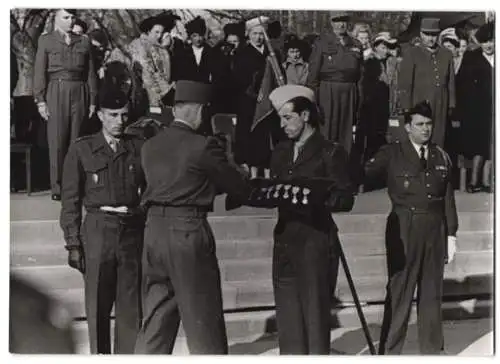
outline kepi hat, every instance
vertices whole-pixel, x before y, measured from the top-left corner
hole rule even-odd
[[[189,103],[206,104],[211,101],[212,87],[208,84],[194,81],[186,80],[180,80],[176,82],[175,98],[175,103],[184,102]]]
[[[421,22],[421,25],[420,30],[425,33],[439,33],[441,30],[439,25],[440,21],[440,19],[436,18],[423,18]]]

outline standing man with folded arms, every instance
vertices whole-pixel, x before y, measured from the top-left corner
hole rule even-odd
[[[140,163],[140,153],[142,141],[122,134],[128,120],[129,102],[127,96],[120,92],[102,90],[99,96],[99,109],[97,114],[102,123],[102,130],[95,134],[77,139],[70,147],[65,160],[62,183],[62,207],[60,221],[69,255],[68,262],[71,267],[77,269],[84,275],[86,312],[89,331],[91,353],[111,354],[110,329],[110,317],[113,304],[115,305],[115,320],[114,353],[121,354],[132,354],[140,322],[140,266],[143,240],[144,218],[139,206],[141,193],[144,189],[144,178]],[[82,225],[82,204],[87,212]]]
[[[34,96],[39,112],[43,119],[48,121],[47,131],[50,161],[50,176],[52,196],[52,200],[60,200],[63,162],[71,142],[82,135],[84,125],[95,111],[95,99],[97,92],[97,79],[94,67],[90,41],[87,36],[74,34],[71,30],[75,21],[76,9],[58,9],[55,14],[53,31],[40,37],[36,54],[34,78]]]
[[[147,209],[143,263],[143,299],[144,321],[136,343],[135,352],[139,354],[172,354],[181,319],[186,336],[190,354],[228,354],[228,347],[223,312],[220,273],[216,255],[214,235],[207,221],[207,213],[212,211],[215,195],[223,191],[245,200],[250,193],[248,184],[237,168],[227,161],[224,142],[216,138],[203,136],[197,132],[202,121],[203,109],[211,101],[211,85],[193,81],[179,80],[176,86],[174,113],[175,118],[170,127],[145,143],[142,154],[142,164],[148,186],[143,197],[143,203]]]
[[[456,233],[459,226],[451,177],[451,162],[447,153],[435,143],[430,142],[433,129],[433,122],[430,102],[422,102],[415,105],[405,116],[405,127],[409,137],[407,141],[384,146],[366,163],[365,172],[367,178],[383,178],[387,180],[388,191],[392,204],[392,210],[387,219],[386,240],[386,249],[389,280],[387,286],[386,302],[379,349],[380,354],[401,354],[405,340],[414,292],[417,287],[418,334],[420,354],[439,354],[443,347],[443,330],[441,310],[444,267],[446,261],[451,262],[456,250]]]

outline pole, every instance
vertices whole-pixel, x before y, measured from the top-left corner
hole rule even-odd
[[[358,315],[361,323],[370,352],[372,355],[376,355],[376,353],[366,320],[362,310],[358,295],[357,294],[347,262],[346,258],[343,251],[340,241],[338,242],[339,253],[342,265],[344,269],[347,280],[353,297]]]

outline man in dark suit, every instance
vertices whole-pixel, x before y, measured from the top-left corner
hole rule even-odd
[[[384,316],[379,349],[380,354],[401,354],[405,340],[414,291],[418,286],[418,335],[421,354],[439,354],[443,347],[443,331],[441,311],[441,301],[445,260],[449,262],[453,259],[456,249],[456,234],[458,227],[458,221],[454,195],[451,179],[451,162],[447,153],[437,145],[430,141],[433,129],[431,107],[429,103],[423,102],[417,104],[406,116],[404,124],[410,140],[384,146],[365,166],[366,178],[383,178],[387,180],[388,191],[392,204],[392,210],[388,217],[386,233],[386,249],[389,278],[388,282]]]
[[[216,138],[200,135],[197,131],[202,121],[203,108],[210,101],[211,91],[209,85],[192,81],[177,81],[174,112],[175,118],[170,127],[146,142],[142,151],[142,162],[148,186],[143,198],[143,203],[147,209],[147,216],[143,262],[143,299],[144,321],[136,343],[135,352],[141,354],[171,354],[181,319],[191,354],[227,354],[228,350],[223,311],[220,274],[215,249],[214,237],[207,220],[207,213],[212,210],[216,193],[225,192],[244,199],[250,192],[246,180],[236,167],[227,162],[225,144]]]
[[[140,162],[141,140],[125,136],[124,131],[128,118],[128,97],[123,93],[111,90],[101,90],[99,97],[99,109],[97,114],[102,123],[102,130],[95,134],[77,139],[70,147],[65,160],[62,181],[62,205],[60,223],[65,238],[69,265],[84,274],[86,312],[89,331],[91,353],[111,354],[110,327],[110,317],[113,304],[115,305],[115,320],[114,353],[123,354],[132,353],[141,318],[140,311],[140,266],[143,240],[144,218],[139,206],[141,193],[144,189],[144,180]],[[82,224],[82,205],[87,212]]]
[[[319,131],[319,119],[313,90],[300,85],[286,85],[276,89],[271,93],[270,98],[280,117],[280,123],[289,140],[280,143],[273,152],[271,160],[271,177],[282,180],[307,179],[321,178],[329,180],[331,184],[328,189],[332,191],[324,204],[316,206],[306,205],[280,206],[278,222],[274,232],[273,279],[280,352],[282,354],[330,354],[330,311],[334,294],[338,269],[338,229],[331,216],[332,211],[351,211],[354,202],[353,189],[348,172],[346,151],[340,144],[326,140]]]

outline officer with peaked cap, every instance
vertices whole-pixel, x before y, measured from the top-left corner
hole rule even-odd
[[[447,153],[440,147],[431,141],[433,126],[431,104],[427,101],[416,104],[405,116],[405,128],[409,137],[407,141],[384,146],[365,166],[366,179],[380,178],[387,181],[388,193],[392,203],[392,210],[387,218],[386,239],[386,248],[388,271],[388,280],[384,314],[379,349],[380,354],[401,354],[405,340],[415,287],[418,289],[417,307],[418,313],[418,334],[420,354],[439,354],[443,347],[443,331],[441,309],[441,299],[443,292],[443,276],[445,261],[452,262],[456,249],[456,234],[458,227],[458,221],[453,188],[451,180],[451,162]]]
[[[68,252],[68,264],[82,273],[85,285],[85,303],[90,342],[90,353],[111,353],[110,329],[110,319],[113,303],[115,307],[114,353],[121,354],[132,353],[136,338],[140,325],[140,266],[143,240],[144,218],[139,206],[141,194],[145,186],[140,160],[142,141],[124,135],[124,130],[128,120],[129,101],[127,95],[112,89],[101,89],[99,95],[98,110],[97,114],[102,123],[102,129],[98,133],[77,139],[70,147],[64,165],[62,184],[62,207],[60,217],[60,222]],[[82,224],[82,206],[86,209],[86,214]]]
[[[353,140],[352,129],[356,124],[361,105],[361,67],[363,60],[362,45],[347,34],[347,23],[350,16],[344,12],[335,12],[331,18],[333,34],[322,35],[315,43],[309,61],[309,72],[307,85],[315,90],[324,121],[322,132],[326,139],[341,143],[349,154],[350,153]]]
[[[274,230],[273,281],[280,354],[330,354],[330,311],[333,301],[338,268],[338,229],[331,216],[332,211],[351,211],[354,202],[353,191],[347,168],[347,155],[345,149],[338,143],[327,141],[318,130],[319,118],[313,89],[297,85],[287,85],[275,89],[270,95],[270,99],[280,118],[280,125],[288,137],[287,141],[280,143],[273,152],[271,160],[271,172],[272,178],[288,180],[299,178],[315,178],[330,179],[332,186],[331,193],[324,206],[319,208],[305,205],[279,208],[278,222]]]
[[[235,166],[227,161],[224,142],[216,138],[203,136],[197,133],[202,120],[203,109],[210,101],[212,95],[210,85],[190,81],[179,80],[176,86],[174,113],[175,119],[169,128],[147,141],[143,149],[142,163],[148,185],[142,200],[147,212],[143,261],[143,325],[137,340],[135,352],[141,354],[171,354],[181,320],[185,333],[190,354],[227,354],[228,348],[223,312],[220,274],[215,249],[214,235],[207,221],[207,215],[213,208],[214,199],[217,193],[225,192],[245,200],[250,192],[245,179]]]
[[[455,90],[455,76],[453,58],[451,52],[439,46],[437,42],[440,31],[439,19],[435,18],[422,18],[420,35],[422,42],[419,46],[410,47],[405,53],[401,63],[398,82],[400,91],[400,100],[402,109],[408,111],[422,100],[429,100],[433,115],[433,130],[432,141],[442,147],[443,146],[448,119],[456,105]]]
[[[75,20],[76,9],[56,9],[54,21],[54,31],[41,35],[39,39],[34,68],[33,94],[40,114],[48,123],[47,128],[50,162],[50,180],[53,200],[60,200],[60,188],[63,164],[70,142],[83,135],[88,119],[95,113],[95,100],[97,93],[97,77],[95,72],[90,41],[86,36],[74,34],[71,30]]]

